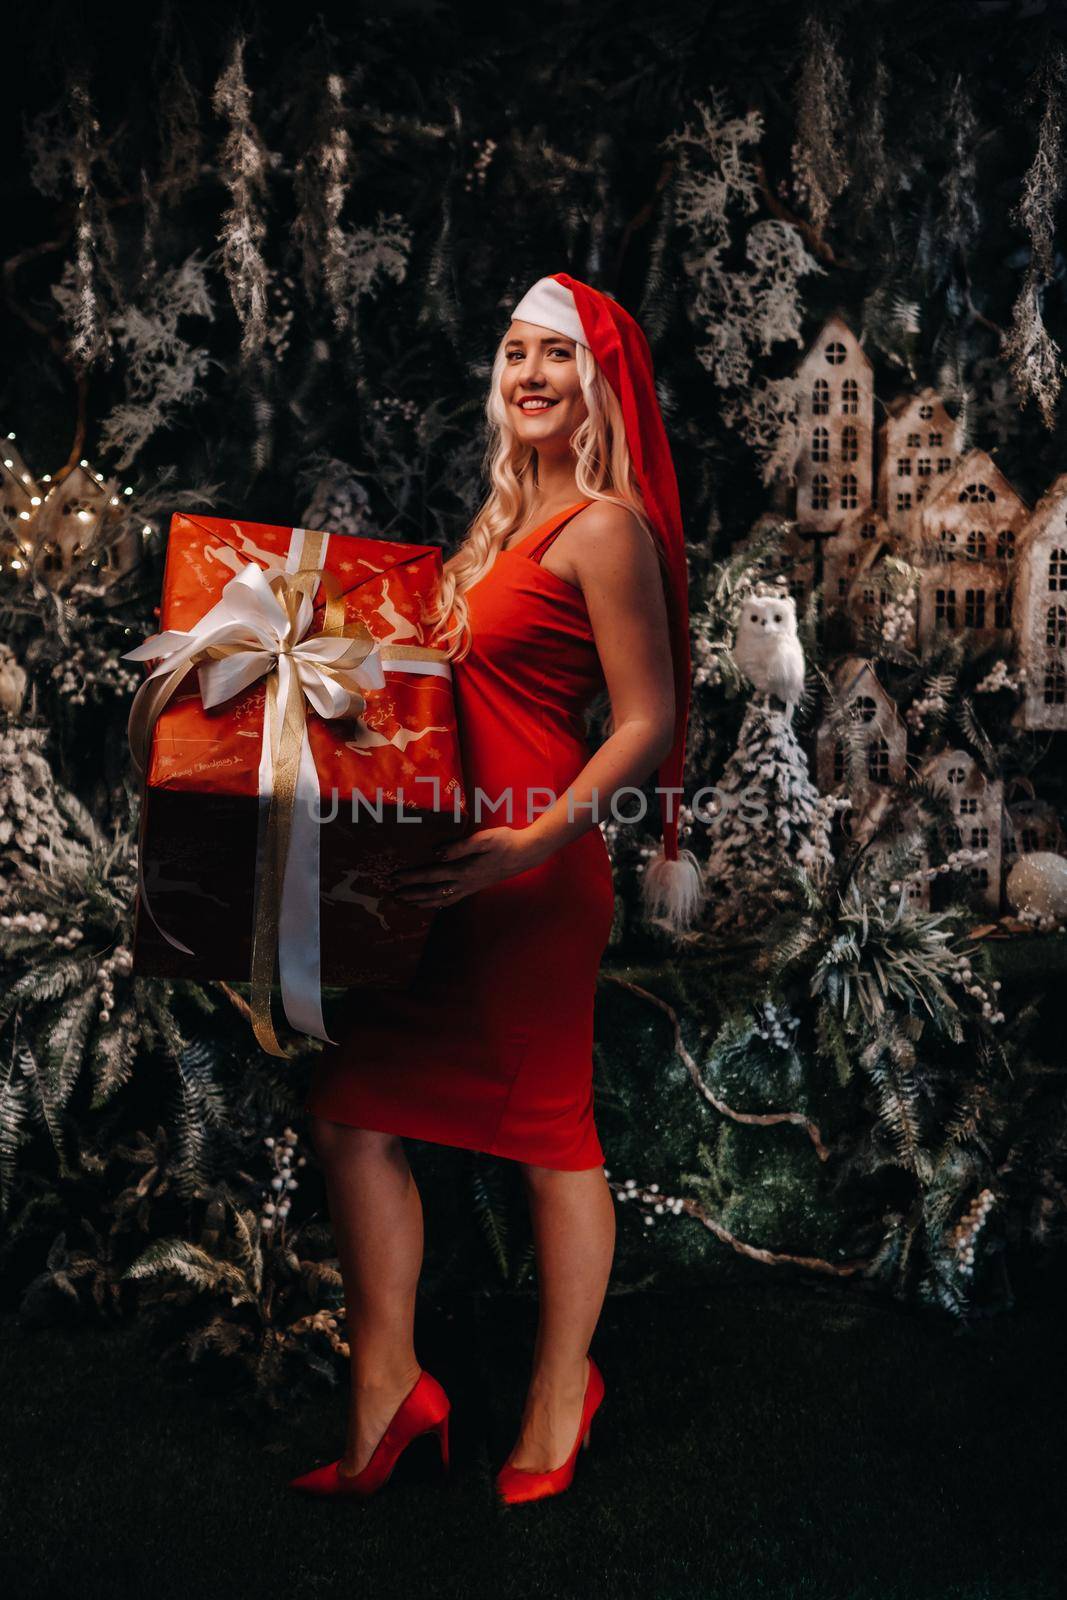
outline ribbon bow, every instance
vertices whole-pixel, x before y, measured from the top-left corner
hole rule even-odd
[[[210,709],[267,677],[259,782],[260,814],[253,924],[251,1012],[253,1029],[263,1049],[280,1057],[295,1053],[280,1045],[270,1017],[270,988],[278,955],[284,1010],[292,1026],[330,1043],[321,1011],[319,921],[319,823],[311,808],[319,799],[319,783],[307,735],[305,699],[322,718],[358,717],[367,706],[362,690],[385,687],[380,648],[362,620],[346,622],[339,580],[323,567],[305,567],[268,577],[258,565],[249,562],[226,585],[218,602],[188,631],[168,630],[150,636],[121,659],[160,661],[135,694],[128,719],[128,738],[137,770],[145,778],[156,720],[194,667],[204,707]],[[309,636],[314,610],[311,594],[320,582],[328,595],[321,633]],[[187,955],[195,953],[163,930],[150,907],[139,860],[139,885],[143,904],[163,938]]]

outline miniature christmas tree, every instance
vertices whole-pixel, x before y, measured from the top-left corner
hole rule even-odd
[[[810,778],[807,759],[793,730],[790,711],[772,708],[767,697],[755,697],[746,711],[735,749],[717,786],[713,820],[707,830],[711,845],[706,874],[712,923],[750,926],[772,909],[791,899],[786,868],[791,863],[809,870],[830,860],[830,822],[836,801],[821,796]]]

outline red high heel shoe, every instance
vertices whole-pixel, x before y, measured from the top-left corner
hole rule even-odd
[[[579,1448],[589,1448],[591,1419],[602,1401],[605,1390],[603,1378],[593,1358],[588,1356],[589,1370],[580,1423],[575,1443],[567,1459],[558,1467],[547,1471],[519,1468],[505,1462],[496,1476],[496,1487],[499,1498],[504,1504],[514,1504],[548,1497],[562,1492],[568,1488],[573,1480]]]
[[[438,1433],[443,1468],[449,1467],[448,1418],[451,1405],[443,1388],[433,1376],[423,1370],[415,1384],[395,1412],[366,1465],[356,1474],[340,1473],[338,1460],[291,1479],[288,1486],[296,1490],[320,1496],[347,1496],[365,1498],[384,1486],[404,1449],[418,1436],[431,1431]]]

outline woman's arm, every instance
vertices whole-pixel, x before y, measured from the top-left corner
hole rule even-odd
[[[674,733],[675,703],[671,646],[661,568],[649,538],[629,511],[613,504],[595,502],[574,518],[576,536],[569,559],[581,585],[612,708],[613,730],[561,796],[520,834],[529,865],[535,865],[610,816],[611,797],[620,788],[643,785],[670,750]],[[633,801],[619,808],[624,815],[633,811]]]

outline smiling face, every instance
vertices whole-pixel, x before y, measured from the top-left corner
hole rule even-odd
[[[512,322],[506,339],[504,367],[501,377],[501,395],[508,409],[511,424],[519,438],[539,451],[569,445],[570,437],[588,414],[578,376],[575,340],[535,324],[517,320]]]

